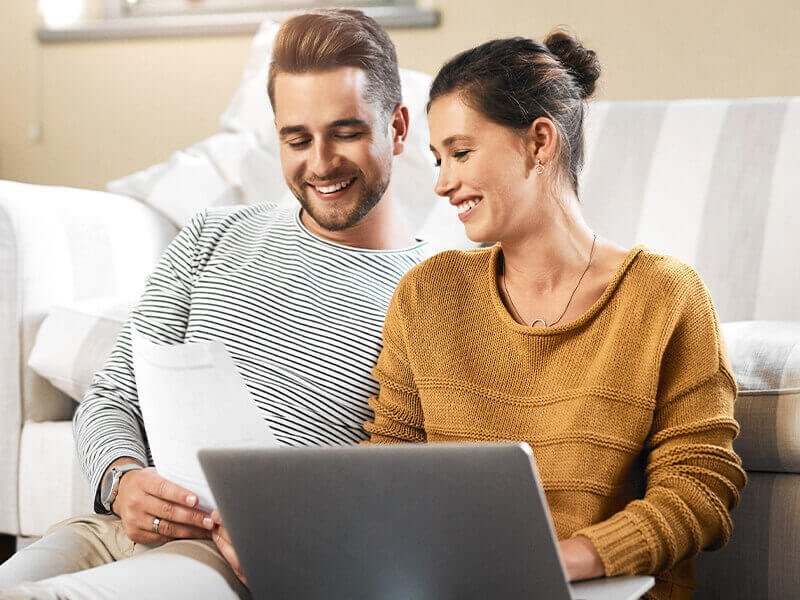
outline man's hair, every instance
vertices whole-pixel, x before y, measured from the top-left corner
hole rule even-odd
[[[268,96],[275,111],[275,78],[280,73],[298,74],[323,71],[349,66],[362,68],[367,75],[366,99],[380,108],[387,118],[402,100],[400,79],[395,47],[386,31],[373,19],[358,10],[348,9],[321,9],[293,16],[282,24],[276,36],[268,78]]]

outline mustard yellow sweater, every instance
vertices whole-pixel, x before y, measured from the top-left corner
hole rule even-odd
[[[381,387],[378,395],[369,399],[375,417],[365,425],[373,443],[520,440],[531,445],[559,540],[581,534],[593,541],[608,575],[654,574],[658,582],[645,597],[656,600],[689,598],[696,583],[693,556],[701,550],[725,545],[733,528],[729,512],[736,504],[747,479],[731,443],[739,431],[733,413],[736,386],[709,293],[695,270],[674,258],[656,254],[639,245],[630,251],[600,299],[579,319],[549,328],[531,328],[516,323],[506,309],[496,287],[500,245],[491,248],[441,253],[415,267],[402,279],[392,299],[385,322],[383,351],[373,372]]]

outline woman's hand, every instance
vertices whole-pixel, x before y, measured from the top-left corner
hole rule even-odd
[[[596,578],[605,576],[605,570],[599,555],[590,540],[582,535],[559,541],[559,549],[566,568],[569,581],[577,581]]]
[[[220,514],[218,510],[214,510],[210,515],[214,523],[214,527],[212,531],[212,538],[220,552],[227,561],[236,575],[246,587],[247,581],[242,572],[238,557],[231,542],[227,531],[222,522]]]

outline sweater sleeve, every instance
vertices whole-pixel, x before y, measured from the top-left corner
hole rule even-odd
[[[380,387],[379,393],[369,399],[369,404],[374,413],[374,418],[365,422],[365,429],[370,435],[369,443],[381,444],[419,442],[426,442],[422,409],[407,351],[407,339],[403,331],[403,320],[401,308],[401,297],[404,291],[402,279],[390,303],[384,324],[383,335],[383,347],[377,363],[372,372]]]
[[[746,483],[746,475],[731,445],[740,428],[732,415],[737,390],[715,312],[706,288],[697,274],[691,271],[680,301],[662,339],[666,340],[661,358],[652,425],[646,441],[646,486],[643,498],[634,500],[608,519],[575,532],[590,539],[600,555],[607,576],[653,574],[662,572],[705,549],[717,549],[726,544],[733,529],[729,512],[738,502],[740,492]]]
[[[200,213],[191,220],[165,250],[153,272],[149,276],[142,296],[123,327],[111,352],[102,369],[95,374],[83,400],[73,418],[73,432],[77,453],[91,489],[95,491],[95,511],[101,513],[106,512],[99,500],[101,478],[110,464],[119,458],[130,457],[145,465],[152,464],[138,400],[132,359],[131,330],[132,326],[156,343],[178,343],[183,342],[189,314],[191,291],[197,242],[204,222],[204,213]]]

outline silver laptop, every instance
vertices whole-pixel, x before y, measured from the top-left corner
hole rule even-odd
[[[411,444],[407,445],[300,449],[230,449],[200,450],[200,461],[238,554],[254,598],[269,600],[485,600],[489,598],[567,600],[634,600],[655,584],[652,577],[616,577],[568,585],[545,499],[529,446],[522,444]]]

